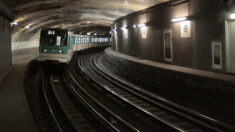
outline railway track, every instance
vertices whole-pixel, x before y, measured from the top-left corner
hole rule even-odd
[[[107,101],[106,98],[98,92],[92,87],[85,82],[84,79],[79,76],[80,75],[77,76],[71,73],[77,73],[74,71],[70,71],[66,74],[68,75],[68,79],[66,80],[70,81],[70,87],[76,94],[79,100],[81,100],[82,103],[83,101],[84,106],[86,106],[88,110],[92,113],[111,131],[119,132],[121,131],[125,131],[129,132],[131,131],[138,132],[139,130],[134,127],[117,114],[117,112],[118,108],[116,106],[116,110],[114,109],[110,109],[110,106],[113,104],[108,103],[108,99]]]
[[[100,131],[104,132],[108,131],[119,132],[157,131],[177,131],[184,132],[188,131],[192,132],[211,131],[235,131],[234,127],[228,125],[195,112],[173,103],[126,82],[112,74],[105,72],[105,69],[96,62],[102,54],[92,51],[92,53],[80,52],[80,56],[76,55],[69,64],[66,72],[61,74],[53,73],[43,74],[42,82],[44,97],[49,108],[51,115],[53,118],[59,132],[73,132],[77,131],[92,132]]]
[[[64,75],[50,74],[44,74],[43,77],[42,81],[43,87],[43,91],[46,102],[50,110],[50,112],[53,118],[59,132],[86,132],[107,131],[105,127],[96,120],[83,106],[77,99],[67,86],[64,81],[67,81],[64,79],[66,79]]]
[[[99,91],[103,91],[111,100],[115,100],[120,103],[120,104],[133,109],[136,111],[131,111],[139,114],[139,117],[146,118],[145,124],[151,122],[159,123],[164,126],[165,131],[167,127],[171,131],[196,131],[194,132],[201,131],[234,131],[234,127],[227,125],[215,120],[205,116],[182,107],[175,104],[169,101],[156,96],[129,85],[108,75],[103,73],[101,69],[97,68],[97,64],[95,61],[99,55],[93,55],[87,54],[79,57],[78,62],[76,67],[78,72],[80,72],[84,79],[85,79],[100,89]],[[139,131],[147,130],[139,127],[134,122],[129,123]],[[149,130],[154,130],[155,128],[150,127]],[[124,121],[129,119],[123,118]]]
[[[46,103],[49,109],[49,110],[54,122],[54,124],[56,124],[57,131],[62,132],[65,130],[65,127],[63,127],[67,125],[61,125],[66,123],[68,125],[64,120],[66,119],[65,116],[61,110],[60,112],[60,108],[58,102],[57,102],[55,97],[54,96],[52,89],[53,86],[51,86],[49,76],[50,75],[44,74],[42,76],[42,87],[43,93],[45,100]],[[71,130],[67,129],[70,131],[73,131]],[[72,127],[67,127],[70,128]]]
[[[219,120],[214,119],[202,114],[184,107],[176,104],[171,101],[164,99],[161,97],[144,90],[144,89],[138,87],[119,78],[113,74],[109,72],[105,72],[105,68],[102,68],[97,62],[98,58],[101,57],[102,54],[97,54],[93,56],[90,61],[91,64],[93,69],[101,76],[105,78],[111,82],[119,86],[123,89],[140,97],[147,101],[148,101],[153,104],[162,106],[170,111],[174,112],[179,115],[201,125],[210,131],[235,131],[235,127],[219,121]]]

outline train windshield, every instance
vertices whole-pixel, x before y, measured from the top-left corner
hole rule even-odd
[[[41,33],[40,44],[43,45],[58,46],[67,46],[67,31],[63,31],[51,30],[42,30]]]

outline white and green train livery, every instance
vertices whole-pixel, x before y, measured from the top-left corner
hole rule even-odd
[[[70,60],[74,51],[77,51],[85,49],[92,47],[98,47],[105,46],[109,45],[111,41],[111,37],[103,37],[84,35],[76,35],[69,32],[67,30],[61,29],[47,28],[49,29],[42,29],[41,32],[40,36],[39,53],[39,57],[36,59],[39,61],[57,61],[61,63],[68,63]]]

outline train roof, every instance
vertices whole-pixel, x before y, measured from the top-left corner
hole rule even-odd
[[[65,29],[55,28],[46,28],[42,29],[42,31],[49,30],[60,31],[64,31],[68,32],[69,31]]]

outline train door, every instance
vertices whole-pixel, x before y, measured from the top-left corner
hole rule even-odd
[[[229,21],[226,21],[225,26],[226,24],[226,42],[225,46],[226,60],[226,71],[230,73],[235,73],[235,59],[234,61],[235,55],[235,21],[231,21],[233,20]]]
[[[69,36],[68,39],[69,43],[68,41],[67,49],[68,49],[67,54],[68,60],[67,58],[68,62],[67,60],[68,63],[71,59],[72,58],[74,45],[73,44],[73,36]]]

